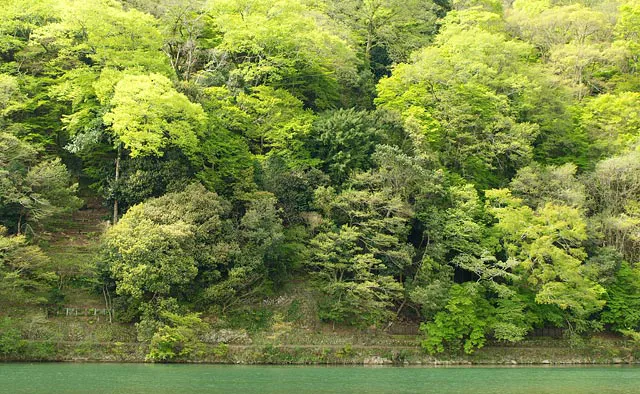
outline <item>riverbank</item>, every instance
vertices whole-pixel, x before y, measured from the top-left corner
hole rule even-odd
[[[227,322],[211,323],[211,329],[201,336],[197,349],[188,358],[177,358],[175,362],[192,363],[245,364],[342,365],[513,365],[560,364],[634,364],[640,361],[640,345],[633,341],[611,335],[601,335],[571,340],[551,337],[532,337],[516,344],[489,341],[485,347],[469,355],[462,353],[445,353],[434,356],[429,355],[419,346],[423,336],[419,334],[400,334],[378,330],[361,330],[351,327],[336,327],[326,324],[294,324],[272,318],[270,323],[252,326],[244,321],[235,322],[239,327]],[[0,361],[113,362],[144,363],[149,352],[148,343],[138,342],[135,324],[109,323],[105,316],[47,316],[34,310],[33,314],[10,318],[0,318]]]
[[[444,354],[436,356],[427,355],[419,346],[383,346],[346,344],[342,345],[276,344],[244,345],[204,344],[194,357],[175,361],[182,363],[310,365],[545,365],[640,364],[640,351],[630,343],[626,345],[619,341],[601,340],[588,340],[582,344],[572,347],[559,340],[554,340],[523,342],[517,346],[487,346],[470,355],[462,354]],[[70,342],[24,341],[19,351],[8,355],[0,356],[0,361],[37,362],[47,361],[64,362],[120,362],[141,363],[146,362],[147,346],[139,343],[105,342]]]
[[[325,324],[311,318],[315,314],[306,312],[307,305],[301,302],[292,319],[286,314],[291,307],[272,306],[273,310],[260,309],[224,320],[207,317],[209,328],[200,335],[197,347],[188,357],[179,357],[172,361],[181,363],[316,365],[554,365],[631,364],[640,363],[640,344],[613,334],[602,333],[589,337],[569,339],[545,336],[528,338],[516,344],[490,341],[484,347],[469,355],[462,353],[445,353],[434,356],[428,355],[419,344],[424,339],[415,326],[396,326],[387,330],[363,329]],[[43,309],[6,308],[0,315],[0,361],[30,362],[34,361],[73,362],[118,362],[145,363],[149,352],[148,343],[139,342],[135,324],[116,322],[110,323],[105,315],[87,313],[83,315],[47,313]]]

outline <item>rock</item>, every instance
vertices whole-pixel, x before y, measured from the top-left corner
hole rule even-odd
[[[550,364],[552,363],[548,360],[544,360],[540,363],[545,364]]]
[[[392,364],[393,362],[389,359],[378,356],[370,356],[372,357],[368,357],[363,360],[363,364],[368,365],[377,365]]]
[[[517,361],[513,360],[512,360],[509,362],[513,365],[517,365],[518,364]]]
[[[621,358],[613,358],[612,361],[614,364],[620,364],[624,363],[624,360]]]

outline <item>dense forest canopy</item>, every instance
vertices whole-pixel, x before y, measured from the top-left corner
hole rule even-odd
[[[487,337],[516,343],[537,327],[560,327],[575,336],[605,330],[633,335],[640,331],[640,24],[640,0],[6,0],[0,10],[0,299],[39,305],[61,301],[53,295],[60,274],[50,268],[50,259],[39,247],[39,234],[51,227],[51,221],[84,206],[79,195],[96,197],[113,212],[98,261],[92,263],[95,287],[112,292],[120,319],[137,323],[140,339],[157,344],[172,336],[190,340],[202,322],[199,314],[223,315],[235,307],[276,292],[292,280],[302,280],[315,290],[319,319],[336,324],[378,328],[397,320],[421,322],[427,352],[483,347]],[[171,357],[156,350],[156,359]]]

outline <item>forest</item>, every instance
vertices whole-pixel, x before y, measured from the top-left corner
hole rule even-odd
[[[210,317],[224,317],[298,283],[312,293],[319,321],[343,327],[383,329],[396,321],[419,323],[424,351],[433,354],[449,351],[474,352],[490,340],[518,343],[537,328],[554,327],[575,338],[600,332],[640,339],[640,0],[5,0],[0,8],[0,306],[24,308],[64,305],[66,288],[81,287],[103,298],[118,321],[135,325],[139,341],[150,344],[150,360],[167,360],[189,354]],[[89,201],[97,202],[109,224],[94,237],[99,251],[81,266],[63,266],[47,249],[47,234],[55,234],[60,222],[86,209]],[[0,340],[0,354],[12,345]]]

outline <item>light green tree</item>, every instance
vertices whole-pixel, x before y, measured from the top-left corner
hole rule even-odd
[[[229,85],[237,87],[267,85],[277,89],[287,90],[307,105],[317,108],[331,107],[340,101],[343,88],[354,84],[357,79],[357,61],[355,53],[341,36],[341,32],[319,11],[303,2],[292,0],[280,1],[225,0],[209,2],[208,13],[213,28],[221,33],[220,43],[213,49],[212,67],[205,67],[202,79],[215,78],[221,68],[229,74],[225,79]],[[216,70],[213,74],[206,69]]]
[[[577,179],[576,175],[577,169],[575,165],[570,163],[560,166],[543,166],[535,163],[529,166],[520,169],[514,178],[510,181],[510,188],[515,195],[523,199],[529,206],[534,208],[541,207],[547,203],[553,203],[559,205],[564,205],[579,209],[585,206],[587,197],[584,184]]]
[[[132,158],[149,155],[161,156],[165,148],[169,146],[175,146],[179,148],[188,156],[193,156],[198,148],[198,136],[202,131],[206,117],[200,105],[190,102],[188,98],[174,89],[170,80],[159,74],[149,75],[126,75],[116,84],[113,97],[110,101],[111,110],[104,115],[104,121],[112,130],[117,140],[123,144],[124,148],[128,149]]]
[[[594,278],[590,278],[584,264],[587,255],[582,244],[587,239],[586,222],[579,209],[551,203],[547,203],[536,210],[524,205],[521,199],[513,197],[508,189],[486,190],[487,209],[498,221],[495,226],[508,259],[514,260],[515,265],[513,271],[520,276],[520,285],[535,291],[535,302],[539,304],[553,305],[563,311],[564,322],[571,331],[581,331],[588,328],[588,318],[603,307],[605,302],[602,298],[605,292],[604,288],[595,282]]]
[[[180,192],[169,193],[159,198],[151,199],[130,209],[117,224],[109,229],[105,236],[105,249],[108,275],[115,280],[117,294],[129,298],[128,302],[141,308],[137,313],[147,311],[149,322],[157,318],[154,307],[159,301],[173,299],[178,303],[190,300],[203,307],[217,305],[223,309],[250,297],[259,291],[266,282],[268,271],[265,259],[282,238],[281,222],[277,215],[273,198],[269,193],[262,192],[260,196],[254,196],[238,222],[231,217],[229,203],[199,184],[192,184]],[[163,310],[176,311],[166,306]]]
[[[627,76],[628,82],[623,79],[619,83],[632,90],[637,90],[639,81],[638,74],[638,67],[640,63],[640,38],[637,32],[640,25],[640,3],[636,0],[627,0],[622,3],[619,8],[619,16],[615,28],[616,40],[614,44],[624,48],[626,52],[627,65],[630,76]]]
[[[612,157],[596,164],[595,171],[588,176],[586,184],[589,195],[588,207],[593,213],[591,220],[592,228],[597,235],[597,239],[605,246],[614,247],[628,261],[632,263],[637,262],[640,257],[640,207],[638,203],[640,199],[640,158],[638,152],[632,152],[625,155]]]
[[[24,305],[40,305],[45,304],[49,301],[48,297],[51,287],[57,280],[56,274],[48,269],[49,259],[38,246],[30,245],[25,237],[21,235],[13,236],[8,236],[6,228],[0,226],[0,298],[5,304]]]
[[[493,311],[489,302],[485,299],[482,287],[475,283],[468,282],[462,285],[453,285],[450,292],[449,299],[443,311],[436,314],[434,321],[421,325],[421,330],[426,334],[426,339],[422,341],[422,347],[430,353],[440,353],[447,349],[456,351],[461,348],[467,353],[472,353],[477,348],[483,347],[486,340],[489,322]]]
[[[396,66],[391,77],[383,79],[379,82],[376,103],[381,107],[399,112],[420,154],[437,157],[443,165],[477,184],[491,184],[508,176],[516,168],[528,162],[532,155],[532,143],[540,130],[537,125],[520,121],[516,115],[522,103],[519,98],[525,97],[537,84],[521,72],[527,64],[532,48],[526,44],[508,39],[504,33],[493,33],[476,26],[467,19],[448,19],[434,46],[428,47],[416,53],[410,63]]]
[[[639,139],[640,121],[640,93],[634,92],[626,92],[617,94],[603,94],[588,100],[585,104],[580,115],[580,126],[590,138],[590,156],[596,159],[600,159],[613,155],[627,152],[637,148],[640,143]]]
[[[607,6],[597,6],[590,2],[556,2],[544,0],[526,1],[514,1],[513,9],[508,18],[510,26],[519,37],[535,45],[540,51],[544,62],[557,74],[562,76],[563,82],[573,90],[575,96],[578,100],[610,89],[612,84],[617,83],[617,74],[626,72],[628,54],[623,45],[614,44],[614,22],[618,16],[615,4],[611,3]]]
[[[250,94],[240,94],[237,98],[237,107],[246,114],[246,123],[243,133],[247,138],[254,153],[259,156],[271,154],[283,157],[288,163],[295,165],[309,159],[303,149],[303,139],[309,134],[313,120],[313,113],[303,108],[303,103],[285,90],[272,88],[267,86],[260,86],[251,90]]]
[[[166,311],[162,311],[160,318],[166,323],[157,330],[153,335],[150,341],[149,348],[149,352],[146,357],[147,361],[162,362],[189,359],[203,354],[204,350],[201,342],[199,338],[209,328],[207,324],[202,321],[199,314],[195,313],[190,313],[182,315]]]
[[[117,151],[115,174],[115,183],[119,182],[119,171],[121,146],[128,150],[131,158],[150,156],[162,156],[165,149],[171,146],[179,148],[185,155],[193,160],[198,150],[198,142],[205,124],[206,116],[200,104],[190,102],[188,98],[174,89],[170,80],[159,74],[149,75],[125,75],[115,86],[113,96],[110,101],[110,111],[104,115],[103,122],[112,131]],[[113,223],[118,221],[118,202],[116,198],[113,209]]]

